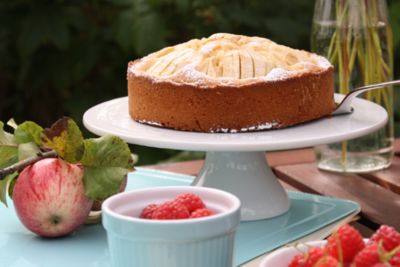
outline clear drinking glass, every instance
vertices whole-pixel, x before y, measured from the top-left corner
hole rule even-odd
[[[335,67],[335,93],[346,94],[354,88],[364,85],[392,80],[393,68],[393,56],[392,33],[388,16],[386,0],[316,0],[313,21],[311,43],[312,51],[328,58]],[[379,104],[385,108],[389,115],[389,120],[385,127],[373,133],[363,137],[347,141],[315,147],[317,162],[319,169],[341,172],[367,172],[387,168],[391,163],[393,156],[394,131],[393,126],[393,88],[387,87],[364,93],[361,97]]]

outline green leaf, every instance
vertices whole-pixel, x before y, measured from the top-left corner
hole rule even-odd
[[[17,143],[20,144],[28,143],[33,142],[38,145],[40,146],[42,143],[42,138],[43,128],[37,124],[31,121],[26,121],[19,125],[15,130],[14,135]]]
[[[120,190],[121,183],[126,174],[132,170],[124,168],[112,167],[86,167],[85,165],[84,169],[85,171],[83,179],[84,179],[85,193],[88,198],[95,200],[103,200],[110,196],[119,192]]]
[[[7,123],[7,125],[11,127],[15,130],[18,126],[14,119],[12,117]]]
[[[15,173],[8,175],[2,180],[0,180],[0,202],[2,202],[7,208],[7,194],[9,191],[10,185],[13,181],[18,175],[18,174],[16,171]]]
[[[13,135],[4,131],[3,128],[4,127],[4,123],[0,121],[0,168],[3,168],[13,164],[17,162],[18,160],[18,149]]]
[[[52,22],[53,23],[51,27],[48,28],[49,34],[48,36],[50,42],[51,40],[55,46],[61,50],[64,50],[68,48],[70,40],[70,36],[66,17],[58,17],[54,14]]]
[[[16,143],[15,139],[13,135],[4,131],[4,124],[1,120],[0,123],[0,145],[16,145]]]
[[[15,144],[15,146],[7,145],[0,145],[0,169],[7,167],[17,162],[18,162],[18,148]]]
[[[115,35],[115,39],[120,46],[126,51],[128,51],[133,48],[132,47],[133,40],[132,36],[134,35],[134,27],[133,27],[135,16],[134,18],[134,13],[131,8],[121,12],[114,22],[113,26],[114,28]]]
[[[45,39],[45,35],[43,32],[42,23],[34,22],[42,20],[36,20],[27,15],[21,22],[21,29],[18,35],[17,44],[18,49],[20,54],[22,58],[26,58],[34,52],[41,44]]]
[[[127,173],[133,170],[133,162],[130,150],[127,144],[117,136],[106,135],[102,137],[94,139],[88,139],[84,141],[85,150],[81,162],[85,169],[84,180],[86,195],[92,199],[101,200],[119,192],[121,182]]]
[[[107,0],[106,2],[112,3],[112,4],[116,5],[125,6],[130,5],[132,4],[132,0]]]
[[[140,15],[140,18],[136,18],[135,22],[133,26],[134,42],[134,48],[138,55],[144,55],[162,48],[167,45],[164,38],[165,28],[165,22],[163,22],[161,17],[157,13],[153,12],[148,12],[150,13]]]
[[[22,58],[27,58],[40,48],[41,45],[52,44],[61,50],[65,50],[68,46],[70,42],[70,36],[68,26],[68,22],[63,10],[54,5],[50,5],[40,8],[36,8],[23,17],[21,23],[21,27],[18,33],[17,47]]]
[[[79,128],[75,122],[71,118],[65,117],[52,124],[51,128],[44,129],[43,145],[48,148],[55,150],[59,156],[68,162],[73,163],[78,162],[81,158],[83,154],[83,140],[82,134]]]
[[[98,167],[108,166],[109,167],[119,167],[132,169],[133,167],[131,154],[130,150],[128,146],[121,138],[111,135],[106,135],[99,138],[93,138],[84,140],[84,148],[85,152],[80,162],[85,166]]]
[[[17,180],[17,176],[15,179],[11,179],[10,183],[9,181],[8,194],[11,199],[13,198],[14,188]]]
[[[177,8],[178,8],[180,12],[185,13],[189,12],[190,10],[190,9],[192,2],[191,0],[177,0],[176,2]]]
[[[21,144],[18,146],[18,160],[21,161],[28,158],[36,156],[40,151],[40,150],[39,146],[35,143],[31,142],[27,143]]]

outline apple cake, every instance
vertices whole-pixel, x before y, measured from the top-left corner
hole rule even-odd
[[[138,122],[151,125],[185,131],[208,132],[242,132],[281,128],[303,123],[329,115],[334,110],[333,68],[327,59],[312,53],[283,46],[264,38],[221,33],[217,33],[208,38],[196,39],[166,48],[129,63],[127,72],[128,86],[129,112],[131,117]]]

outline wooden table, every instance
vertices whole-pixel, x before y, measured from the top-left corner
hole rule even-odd
[[[391,167],[381,171],[363,174],[341,174],[322,171],[317,169],[315,162],[314,153],[311,148],[307,149],[284,151],[268,153],[267,160],[277,176],[286,189],[290,190],[294,190],[351,200],[359,203],[361,207],[360,219],[352,224],[365,236],[369,236],[380,224],[388,224],[400,231],[400,139],[395,141],[395,150],[396,154]],[[175,172],[184,174],[195,175],[199,172],[203,162],[202,160],[146,166],[150,168]]]

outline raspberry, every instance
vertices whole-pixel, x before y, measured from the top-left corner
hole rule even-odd
[[[378,243],[381,239],[383,243],[383,247],[388,251],[391,251],[396,247],[400,245],[400,233],[395,230],[395,228],[386,225],[382,225],[371,237],[369,241],[369,244],[373,242]]]
[[[389,263],[390,263],[392,267],[400,267],[400,252],[399,250],[395,255],[390,258]],[[400,250],[400,246],[393,249],[395,250],[399,249]]]
[[[175,201],[168,201],[161,204],[154,210],[152,215],[152,219],[164,220],[177,219],[184,219],[189,218],[190,215],[188,210],[184,205],[179,202]]]
[[[368,246],[367,246],[362,250],[355,256],[353,264],[354,264],[354,267],[369,267],[375,265],[373,264],[381,263],[379,252],[379,248],[377,244],[375,243],[374,243]]]
[[[186,206],[190,213],[198,209],[205,208],[205,204],[203,202],[200,197],[195,194],[191,193],[184,193],[179,195],[174,199],[177,201],[181,203]]]
[[[190,218],[194,218],[205,217],[210,216],[215,214],[216,213],[211,210],[206,208],[201,208],[196,210],[191,213]]]
[[[337,260],[337,259],[333,257],[328,255],[328,256],[322,258],[312,267],[337,267],[341,266]]]
[[[154,204],[150,204],[146,206],[142,211],[140,215],[140,218],[148,219],[152,219],[152,215],[154,211],[158,206],[159,205]]]
[[[313,247],[306,253],[297,255],[293,258],[288,267],[310,267],[314,266],[315,263],[324,256],[324,251],[322,248],[318,247]]]
[[[326,247],[328,254],[336,259],[340,262],[346,263],[350,263],[358,252],[362,250],[365,246],[363,239],[359,232],[354,228],[347,224],[341,227],[334,233],[329,237],[327,243]]]

